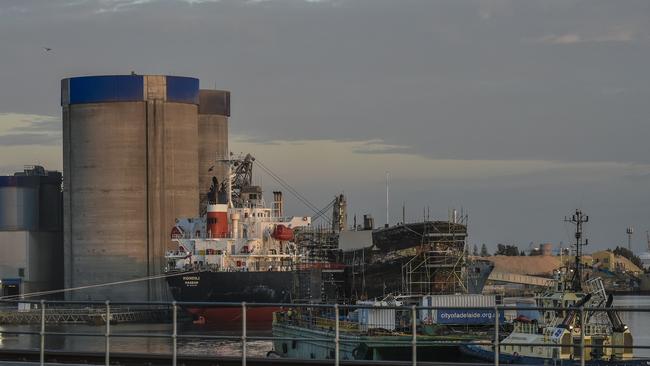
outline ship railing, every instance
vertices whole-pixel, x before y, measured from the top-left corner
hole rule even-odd
[[[589,336],[596,335],[604,335],[609,334],[612,332],[612,328],[610,325],[602,324],[591,324],[587,323],[585,327],[585,334]]]
[[[173,258],[182,258],[186,257],[190,254],[189,252],[181,251],[167,251],[165,255],[166,257]]]
[[[177,239],[175,240],[184,239],[224,239],[230,238],[232,237],[230,232],[219,235],[218,234],[206,233],[198,233],[200,234],[187,232],[186,233],[180,234],[172,234],[172,239]]]
[[[251,359],[248,349],[252,341],[274,342],[275,348],[302,343],[316,344],[329,350],[321,364],[332,363],[339,366],[341,359],[348,359],[345,364],[354,364],[356,356],[364,356],[363,352],[372,352],[368,348],[360,349],[358,335],[362,332],[369,336],[379,335],[383,346],[410,348],[411,359],[408,364],[416,365],[421,354],[417,349],[428,347],[465,347],[491,356],[492,364],[517,363],[519,356],[502,352],[517,347],[538,347],[542,349],[550,347],[566,360],[571,356],[571,364],[578,362],[583,366],[588,359],[604,350],[610,353],[614,352],[627,358],[631,357],[633,350],[650,350],[650,345],[633,345],[630,339],[618,344],[623,337],[612,338],[615,343],[607,345],[585,342],[586,331],[579,334],[580,343],[559,344],[557,340],[536,343],[526,342],[507,342],[507,350],[502,342],[507,334],[502,315],[505,310],[542,310],[565,311],[576,308],[514,306],[462,307],[399,305],[370,303],[350,305],[340,304],[256,303],[236,302],[226,303],[204,302],[141,302],[61,301],[0,299],[0,304],[34,303],[40,312],[40,325],[38,330],[28,330],[3,325],[0,329],[0,335],[25,335],[39,337],[37,353],[41,366],[47,361],[60,358],[62,353],[45,346],[49,336],[81,337],[103,339],[104,352],[100,354],[83,352],[84,359],[93,358],[108,365],[134,357],[119,352],[119,348],[110,346],[113,339],[141,338],[158,340],[170,348],[166,354],[146,354],[141,357],[168,358],[174,366],[180,361],[184,363],[196,359],[195,348],[179,354],[179,342],[195,339],[238,342],[241,346],[241,364],[245,365]],[[231,333],[211,332],[207,334],[193,333],[180,327],[182,310],[188,308],[236,308],[241,314],[241,327]],[[113,313],[124,307],[167,307],[170,311],[169,326],[161,332],[125,330],[115,326]],[[94,332],[62,331],[60,326],[53,327],[46,321],[48,309],[64,309],[71,306],[83,306],[97,308],[107,321]],[[454,332],[440,336],[430,332],[432,323],[422,316],[423,311],[436,311],[440,314],[468,314],[484,314],[488,319],[481,328],[472,322],[462,324]],[[279,336],[249,334],[250,323],[247,314],[257,308],[276,308],[274,328],[279,329],[287,325],[294,325],[304,332],[284,333],[276,332]],[[616,311],[620,313],[637,313],[650,314],[650,307],[625,307],[597,308],[579,307],[578,312],[583,325],[588,312]],[[351,312],[366,310],[366,329],[363,320],[349,320]],[[309,313],[315,314],[308,322],[300,315],[294,319],[301,319],[293,324],[293,314]],[[380,321],[382,329],[375,328],[371,318]],[[24,350],[26,360],[30,354],[30,350]],[[475,317],[466,315],[459,318],[470,319]],[[210,355],[210,362],[215,361],[215,355]],[[483,333],[470,334],[481,329]],[[448,324],[439,320],[438,325]],[[317,331],[313,332],[311,326],[315,326]]]

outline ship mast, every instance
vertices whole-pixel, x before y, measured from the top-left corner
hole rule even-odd
[[[576,209],[575,214],[570,218],[565,217],[564,221],[572,223],[576,226],[575,237],[576,241],[575,244],[575,267],[572,282],[572,286],[574,291],[578,292],[582,291],[582,266],[581,262],[582,254],[582,247],[589,244],[587,238],[583,243],[582,232],[583,224],[589,221],[589,217],[583,214],[580,209]]]
[[[224,161],[225,164],[227,164],[227,202],[228,208],[233,208],[232,195],[232,163],[230,159],[230,154]]]

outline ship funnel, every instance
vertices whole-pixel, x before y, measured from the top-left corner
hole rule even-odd
[[[283,196],[281,191],[274,191],[273,194],[274,199],[273,204],[273,216],[276,217],[281,217],[284,215],[283,210]]]
[[[227,208],[227,204],[211,204],[207,206],[207,226],[208,236],[212,238],[224,238],[228,236]]]
[[[364,214],[363,219],[363,230],[373,230],[374,228],[374,220],[372,216],[368,214]]]

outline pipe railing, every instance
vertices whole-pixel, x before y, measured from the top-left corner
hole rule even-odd
[[[46,354],[45,341],[47,336],[105,337],[105,365],[110,365],[110,338],[156,338],[171,339],[171,357],[172,365],[176,366],[178,361],[178,339],[232,340],[241,342],[241,364],[245,366],[248,358],[247,346],[250,341],[302,341],[334,343],[334,364],[338,366],[341,358],[341,344],[352,342],[341,336],[341,323],[346,324],[340,320],[341,312],[360,309],[389,310],[401,311],[404,318],[410,321],[409,327],[401,327],[402,340],[381,340],[383,344],[411,346],[411,363],[417,365],[417,354],[418,346],[460,345],[479,345],[492,344],[494,348],[494,365],[499,365],[502,346],[500,329],[503,324],[500,319],[505,310],[550,310],[561,311],[572,310],[577,311],[583,325],[586,312],[604,312],[609,311],[637,313],[650,313],[650,307],[617,307],[603,308],[581,307],[577,308],[561,307],[497,306],[478,307],[440,306],[374,306],[370,304],[351,305],[337,304],[302,304],[227,302],[220,303],[206,302],[125,302],[18,300],[0,300],[0,304],[30,303],[39,305],[41,314],[39,331],[16,331],[0,330],[0,334],[27,335],[38,335],[40,340],[39,351],[40,364],[45,365]],[[284,309],[300,309],[311,310],[333,309],[333,319],[326,317],[319,317],[333,323],[333,329],[321,328],[328,337],[288,337],[248,336],[247,311],[252,308],[269,306]],[[418,340],[418,325],[423,326],[417,315],[419,310],[457,310],[490,311],[494,316],[494,328],[491,340],[475,341],[454,340],[454,336],[448,336],[446,340]],[[241,335],[178,334],[178,307],[228,308],[240,307],[242,316]],[[157,309],[164,305],[172,308],[172,333],[117,333],[111,331],[111,314],[112,306],[150,306]],[[45,312],[49,305],[88,305],[103,306],[106,316],[104,333],[72,332],[47,332]],[[585,343],[585,327],[580,328],[580,364],[585,365],[587,349],[599,347],[611,349],[650,349],[650,345],[629,345],[613,344],[605,346]],[[507,346],[553,347],[562,347],[562,345],[543,343],[524,343],[508,342]],[[375,326],[383,325],[378,322]],[[570,347],[576,346],[571,342]]]

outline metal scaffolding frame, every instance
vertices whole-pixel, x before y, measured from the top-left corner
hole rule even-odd
[[[450,222],[445,233],[440,232],[434,224],[425,226],[427,231],[422,236],[422,242],[417,254],[402,266],[402,274],[403,294],[408,295],[445,294],[454,293],[464,293],[468,292],[467,275],[466,226]]]

